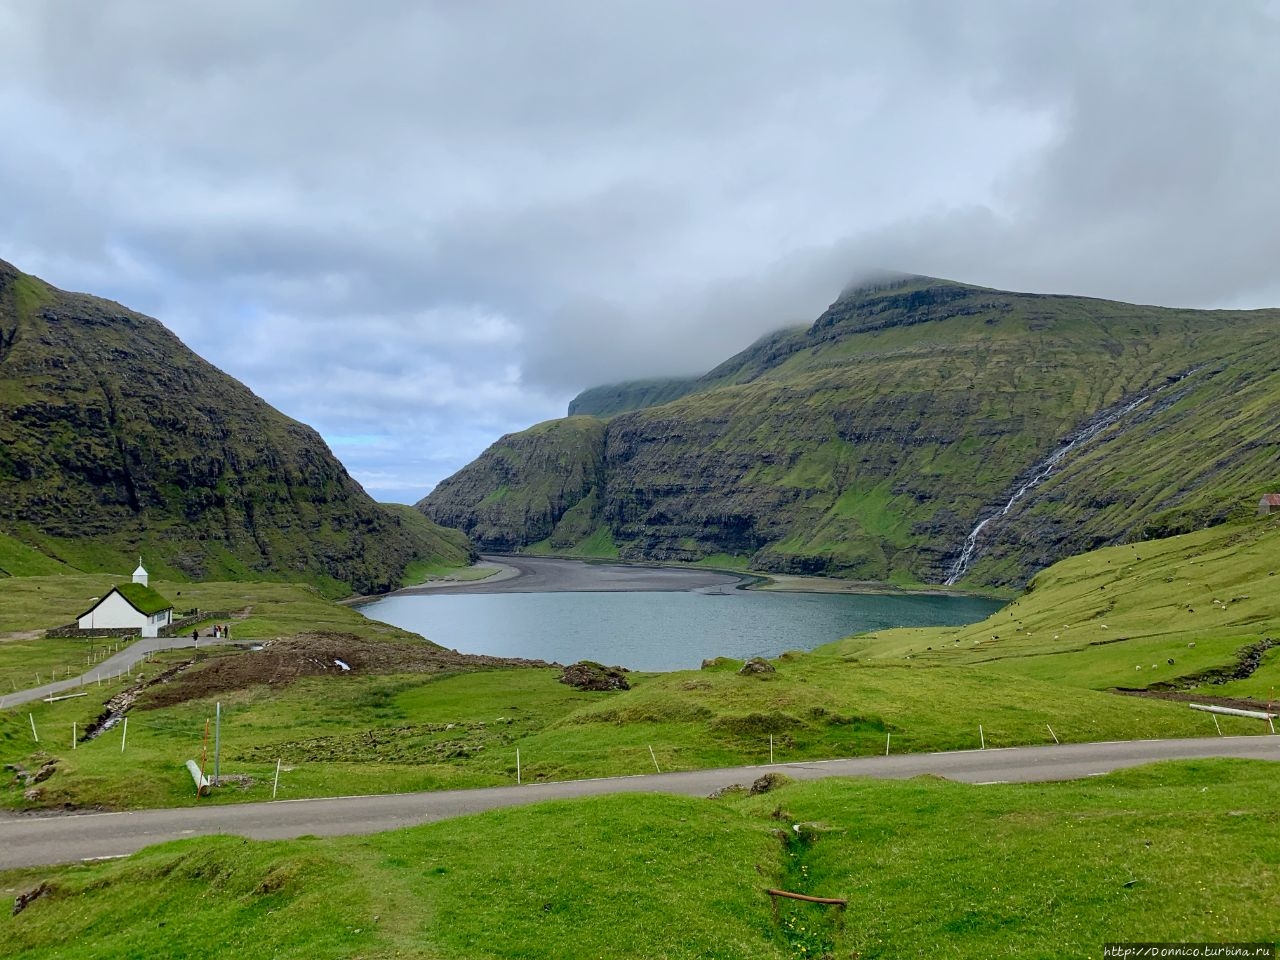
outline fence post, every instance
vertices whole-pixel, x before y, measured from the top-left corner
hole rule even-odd
[[[217,702],[215,716],[215,747],[214,768],[213,785],[216,786],[220,785],[220,726],[221,706],[220,702]]]

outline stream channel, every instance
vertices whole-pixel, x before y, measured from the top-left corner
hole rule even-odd
[[[490,560],[516,569],[512,577],[396,593],[357,607],[364,615],[417,633],[445,647],[466,653],[541,659],[566,664],[586,659],[642,671],[697,669],[705,658],[775,656],[787,650],[808,650],[852,634],[902,626],[964,625],[984,618],[1002,606],[1003,601],[963,596],[855,593],[801,593],[739,589],[743,578],[714,572],[547,559],[495,557]]]

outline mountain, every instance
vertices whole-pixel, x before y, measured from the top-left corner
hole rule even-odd
[[[702,377],[682,382],[676,398],[623,385],[584,393],[573,409],[599,414],[546,423],[503,439],[417,504],[426,516],[461,527],[483,548],[608,554],[635,560],[711,560],[778,572],[815,573],[905,583],[1018,584],[1059,558],[1102,545],[1194,529],[1252,509],[1260,493],[1280,487],[1280,312],[1170,309],[1069,296],[1006,292],[926,277],[901,276],[844,292],[810,327],[768,336]],[[579,467],[572,483],[555,473],[570,461]]]
[[[411,561],[466,562],[472,549],[461,535],[380,507],[351,478],[314,430],[281,414],[235,380],[191,352],[159,322],[103,299],[61,291],[0,261],[0,571],[18,573],[67,569],[128,572],[142,554],[151,573],[160,577],[289,579],[312,582],[329,594],[378,591],[398,586],[402,572]]]

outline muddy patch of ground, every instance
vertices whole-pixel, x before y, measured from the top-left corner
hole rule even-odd
[[[1265,710],[1269,708],[1269,704],[1249,698],[1220,697],[1188,691],[1210,685],[1217,685],[1248,678],[1259,668],[1263,655],[1280,642],[1271,637],[1266,637],[1239,650],[1233,663],[1217,667],[1171,680],[1153,684],[1146,688],[1116,688],[1115,692],[1127,695],[1139,696],[1176,701],[1193,702],[1251,710]]]
[[[1141,690],[1119,689],[1116,692],[1132,696],[1136,696],[1180,702],[1187,702],[1265,712],[1269,709],[1268,703],[1248,698],[1221,697],[1189,692],[1169,690]],[[1271,711],[1275,713],[1275,706],[1271,704]]]
[[[537,660],[470,655],[425,644],[372,640],[345,633],[315,632],[265,642],[261,647],[239,652],[228,652],[186,664],[146,685],[135,700],[137,709],[154,709],[262,684],[282,687],[304,676],[362,674],[431,673],[510,667],[545,667],[553,665]]]

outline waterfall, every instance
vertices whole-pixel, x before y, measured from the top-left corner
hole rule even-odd
[[[967,571],[973,562],[979,537],[990,522],[1008,514],[1012,507],[1032,489],[1046,479],[1073,449],[1099,435],[1102,431],[1115,424],[1160,391],[1157,390],[1143,395],[1119,408],[1109,411],[1090,425],[1076,434],[1033,468],[1031,478],[1016,489],[1013,494],[999,511],[980,521],[967,536],[959,557],[949,570],[944,585],[953,586]],[[1179,381],[1194,371],[1178,377]]]

